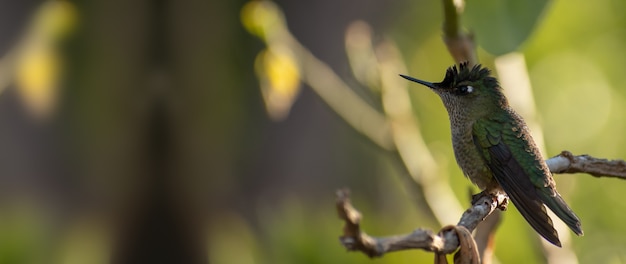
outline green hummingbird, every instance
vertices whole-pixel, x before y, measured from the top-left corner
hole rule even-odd
[[[546,205],[579,236],[583,234],[580,220],[562,198],[555,188],[555,183],[548,168],[532,138],[524,120],[509,105],[496,78],[490,76],[490,70],[480,65],[471,66],[466,62],[448,68],[444,80],[438,83],[427,82],[404,75],[399,76],[428,87],[439,95],[449,115],[454,153],[456,160],[466,177],[485,192],[492,194],[505,193],[530,225],[543,237],[553,244],[560,247],[561,243],[544,206]]]

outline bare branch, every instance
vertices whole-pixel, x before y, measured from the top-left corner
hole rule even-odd
[[[396,251],[410,249],[421,249],[431,252],[436,252],[440,254],[448,254],[453,252],[462,244],[459,239],[459,227],[461,227],[469,232],[473,231],[479,223],[483,220],[497,208],[503,208],[506,204],[506,200],[502,194],[496,197],[482,193],[476,197],[470,208],[465,211],[456,227],[445,227],[439,234],[435,234],[432,230],[418,229],[409,234],[378,238],[374,237],[368,235],[360,229],[361,214],[351,205],[349,198],[349,192],[347,189],[337,190],[337,201],[336,205],[340,218],[345,221],[344,232],[340,239],[343,246],[350,251],[360,251],[371,257],[379,257],[386,253]],[[470,235],[469,239],[473,240]]]
[[[562,151],[560,154],[545,161],[546,162],[551,172],[556,173],[586,173],[596,177],[610,177],[622,179],[626,179],[626,162],[623,160],[610,160],[597,158],[587,155],[580,155],[576,156],[568,151]]]

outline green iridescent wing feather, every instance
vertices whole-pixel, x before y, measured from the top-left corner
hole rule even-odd
[[[515,122],[504,123],[503,135],[503,139],[506,145],[514,144],[515,142],[522,143],[524,147],[519,149],[524,151],[513,152],[513,158],[519,162],[530,177],[531,181],[535,187],[540,200],[563,221],[565,222],[572,231],[578,235],[583,235],[580,221],[573,211],[565,202],[555,188],[555,183],[551,175],[531,137],[529,132],[526,127],[518,124],[524,124],[520,117],[515,113],[510,112],[510,115],[514,117]]]
[[[509,117],[500,119],[496,117],[478,119],[473,127],[474,143],[480,150],[495,179],[509,197],[513,203],[530,225],[542,236],[555,245],[561,246],[557,232],[553,227],[552,222],[547,213],[539,193],[550,182],[544,175],[538,162],[532,154],[535,150],[531,149],[527,138],[520,134],[522,128],[517,126]],[[515,153],[523,151],[527,153]]]

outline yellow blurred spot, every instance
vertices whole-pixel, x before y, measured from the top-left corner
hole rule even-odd
[[[300,89],[300,80],[301,76],[299,66],[297,60],[289,47],[284,46],[285,41],[289,39],[284,16],[278,7],[272,1],[250,1],[242,8],[241,15],[241,20],[244,27],[252,34],[257,36],[267,43],[269,49],[259,53],[255,61],[255,67],[258,78],[259,77],[262,94],[265,102],[268,115],[275,120],[282,120],[287,116]]]
[[[62,71],[62,62],[56,46],[60,40],[69,33],[76,23],[76,12],[72,4],[66,1],[48,1],[43,4],[35,15],[28,31],[23,40],[14,52],[17,52],[15,64],[15,79],[19,93],[26,106],[35,117],[44,118],[51,115],[55,107],[58,82]]]
[[[257,56],[255,63],[256,72],[261,82],[261,86],[263,97],[265,101],[268,113],[272,119],[279,120],[285,118],[288,114],[295,99],[300,90],[300,72],[296,61],[291,53],[287,49],[281,48],[276,48],[263,51]]]
[[[241,19],[244,26],[249,32],[265,40],[268,38],[268,33],[276,32],[277,27],[284,27],[285,21],[283,15],[275,4],[269,1],[250,1],[242,8]]]
[[[266,73],[274,90],[278,95],[287,97],[293,95],[299,83],[299,72],[294,60],[290,55],[283,52],[278,53],[270,51],[264,53],[264,66],[266,70]]]
[[[40,117],[49,114],[53,109],[55,104],[56,90],[60,62],[58,57],[50,47],[41,47],[39,48],[34,48],[22,54],[17,64],[16,81],[19,93],[27,107],[31,110],[32,114]]]

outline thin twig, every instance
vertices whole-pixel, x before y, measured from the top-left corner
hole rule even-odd
[[[560,174],[565,173],[586,173],[596,177],[609,177],[622,179],[626,179],[626,162],[623,160],[610,160],[597,158],[587,155],[581,155],[575,156],[570,152],[565,150],[558,155],[547,160],[546,162],[551,172]]]

